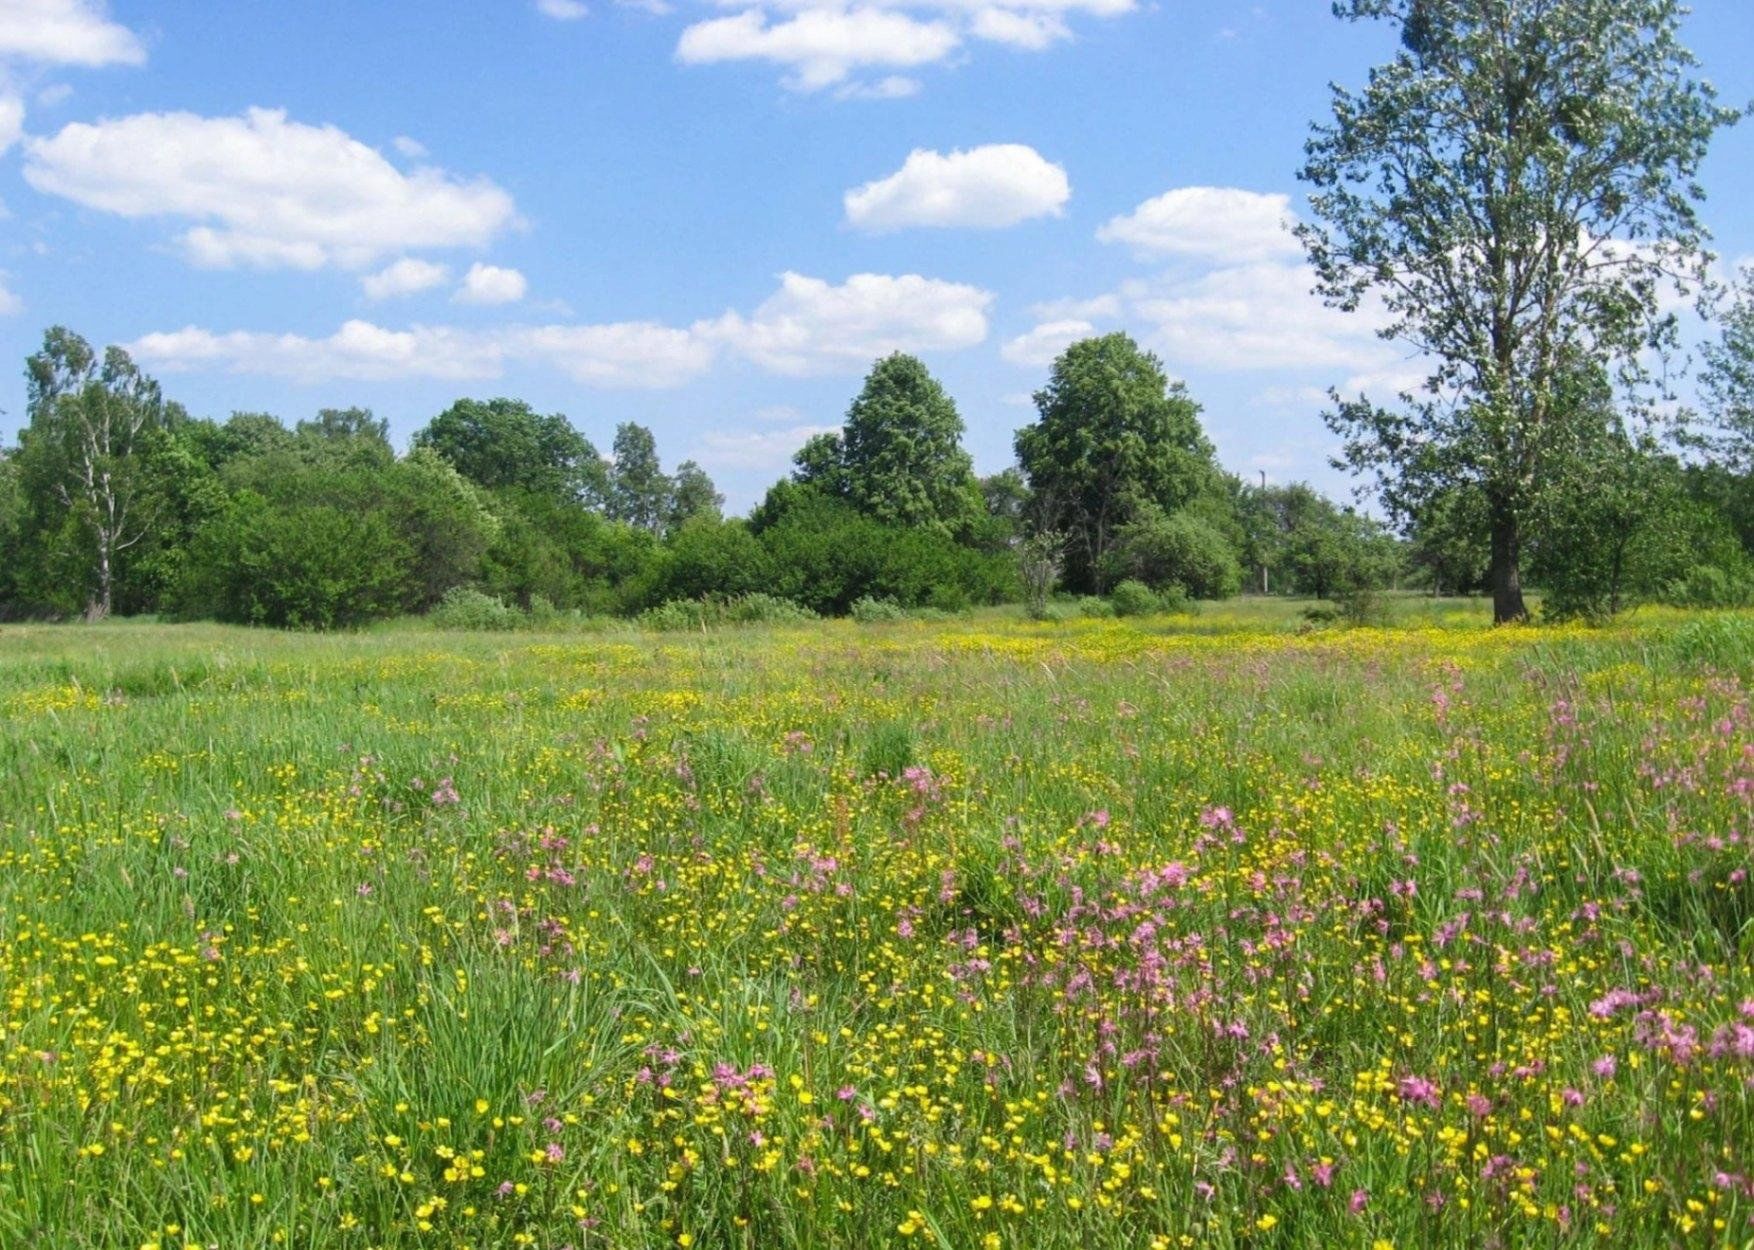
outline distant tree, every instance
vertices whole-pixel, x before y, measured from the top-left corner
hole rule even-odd
[[[828,497],[848,498],[850,494],[845,467],[843,439],[839,432],[826,432],[811,436],[794,456],[793,482],[813,488]]]
[[[8,607],[17,605],[22,597],[18,577],[23,567],[23,542],[25,518],[25,499],[16,450],[0,449],[0,617],[4,615]]]
[[[638,424],[627,422],[619,425],[614,438],[610,476],[609,515],[618,521],[654,533],[661,532],[671,512],[674,484],[662,471],[652,431]]]
[[[897,352],[876,362],[848,411],[840,445],[846,495],[858,510],[885,524],[932,526],[953,533],[969,523],[980,510],[969,456],[960,445],[964,426],[951,398],[918,358]]]
[[[294,434],[305,438],[344,441],[358,441],[380,444],[386,449],[390,449],[388,420],[374,417],[370,409],[358,407],[320,409],[314,419],[298,421]]]
[[[1040,419],[1017,432],[1016,450],[1034,500],[1037,528],[1066,534],[1067,581],[1076,589],[1101,591],[1108,575],[1108,554],[1116,533],[1146,501],[1170,514],[1208,490],[1216,471],[1212,449],[1199,426],[1199,408],[1179,382],[1171,385],[1155,355],[1142,351],[1128,335],[1117,333],[1072,344],[1055,362],[1048,385],[1034,396]]]
[[[415,435],[414,446],[431,448],[473,483],[489,490],[513,489],[534,492],[595,508],[602,507],[608,494],[608,469],[595,447],[560,414],[539,414],[522,400],[498,398],[488,400],[460,399]]]
[[[100,359],[84,339],[60,326],[46,332],[42,349],[27,360],[29,427],[23,432],[20,471],[40,540],[60,544],[83,590],[85,616],[93,621],[109,615],[114,605],[119,558],[151,534],[157,521],[150,450],[165,434],[171,415],[157,384],[140,371],[122,348],[109,347]]]
[[[1742,470],[1754,469],[1754,264],[1741,268],[1734,286],[1732,301],[1723,317],[1720,342],[1705,346],[1706,366],[1701,386],[1711,415],[1717,427],[1717,448]]]
[[[1470,595],[1488,585],[1490,550],[1487,511],[1483,494],[1473,484],[1458,484],[1448,489],[1428,492],[1409,521],[1410,564],[1430,579],[1433,594]]]
[[[1736,117],[1715,104],[1712,89],[1688,76],[1696,61],[1679,43],[1680,0],[1335,0],[1335,14],[1347,19],[1385,19],[1400,29],[1402,49],[1357,92],[1335,87],[1332,122],[1314,127],[1303,171],[1316,221],[1299,230],[1323,294],[1335,306],[1353,311],[1374,293],[1388,315],[1381,334],[1409,344],[1434,359],[1429,396],[1388,411],[1362,401],[1341,403],[1329,417],[1353,469],[1374,474],[1397,516],[1413,517],[1432,495],[1464,485],[1479,490],[1487,510],[1495,620],[1525,618],[1520,566],[1529,520],[1543,490],[1562,474],[1573,440],[1561,379],[1598,361],[1614,366],[1628,389],[1647,380],[1644,351],[1673,341],[1673,323],[1659,307],[1659,284],[1705,278],[1695,175],[1714,131]]]
[[[666,532],[675,532],[695,518],[720,519],[725,498],[717,490],[711,478],[697,462],[688,460],[681,463],[673,477],[669,511],[666,521]]]

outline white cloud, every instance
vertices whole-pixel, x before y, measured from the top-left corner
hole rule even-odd
[[[464,380],[500,377],[508,360],[546,363],[585,383],[606,388],[662,388],[684,383],[710,365],[713,348],[686,331],[641,322],[587,326],[514,326],[479,332],[440,326],[416,326],[398,332],[361,320],[351,320],[327,338],[242,331],[218,333],[192,326],[177,331],[147,334],[129,346],[139,360],[162,372],[211,370],[270,375],[306,383],[333,380],[385,381],[418,378]]]
[[[1042,50],[1057,42],[1071,38],[1071,32],[1061,17],[1051,12],[1021,13],[1011,9],[985,8],[976,13],[971,24],[971,32],[980,39],[1032,51]]]
[[[193,326],[176,331],[147,334],[128,346],[133,356],[164,373],[211,369],[276,376],[304,382],[331,380],[387,380],[411,378],[474,379],[498,376],[504,353],[496,342],[443,327],[418,327],[396,332],[362,320],[350,320],[327,338],[240,331],[219,334]]]
[[[834,432],[840,427],[814,424],[798,424],[782,430],[707,433],[699,442],[695,457],[704,467],[716,470],[774,471],[788,466],[794,455],[809,439],[821,434]]]
[[[1191,256],[1229,265],[1301,256],[1301,247],[1289,229],[1295,222],[1286,194],[1258,193],[1235,188],[1197,186],[1175,189],[1141,204],[1131,213],[1113,218],[1098,230],[1097,237],[1101,242],[1126,244],[1142,256]]]
[[[450,271],[447,266],[414,258],[403,258],[375,273],[367,275],[361,279],[361,286],[367,298],[375,301],[405,296],[431,289],[449,280]]]
[[[1136,282],[1123,285],[1121,293],[1130,317],[1146,323],[1150,341],[1175,365],[1238,371],[1289,368],[1313,368],[1362,371],[1380,368],[1393,351],[1375,336],[1381,317],[1369,311],[1348,314],[1327,307],[1312,293],[1316,276],[1307,266],[1262,263],[1215,270],[1191,281]]]
[[[890,100],[910,97],[918,94],[922,86],[918,80],[907,76],[891,75],[872,82],[848,82],[836,89],[835,98],[845,100]]]
[[[186,113],[150,114],[68,126],[52,137],[27,141],[25,179],[37,190],[129,218],[163,216],[199,222],[181,235],[182,247],[195,263],[215,268],[242,264],[313,269],[330,264],[359,269],[392,252],[485,244],[517,221],[511,195],[484,178],[465,182],[433,167],[402,173],[375,150],[332,126],[312,126],[289,121],[284,111],[256,108],[239,117],[208,118]]]
[[[1097,334],[1097,328],[1088,321],[1074,319],[1044,322],[1030,331],[1007,342],[1001,349],[1000,354],[1007,361],[1021,366],[1037,367],[1049,364],[1071,344]]]
[[[24,105],[21,98],[14,96],[0,96],[0,155],[4,155],[21,137],[24,117]]]
[[[19,297],[10,290],[6,284],[7,275],[0,271],[0,317],[16,315],[23,310],[23,304]]]
[[[823,280],[789,272],[781,276],[781,287],[747,318],[732,312],[696,330],[724,343],[762,367],[789,376],[863,369],[875,358],[896,351],[954,350],[982,343],[987,335],[986,311],[994,296],[976,287],[913,275],[856,274],[837,287]]]
[[[541,360],[589,386],[624,389],[660,389],[681,385],[709,369],[714,357],[714,345],[694,332],[647,322],[598,325],[538,327],[511,332],[508,353],[520,358]]]
[[[392,140],[392,144],[401,155],[410,159],[424,159],[428,154],[428,150],[425,145],[415,138],[405,135],[399,135]]]
[[[552,367],[587,385],[609,388],[661,388],[680,385],[707,371],[722,350],[738,354],[771,371],[788,375],[864,370],[874,358],[892,351],[946,350],[971,346],[985,339],[990,294],[973,287],[910,275],[856,274],[840,286],[789,272],[778,289],[748,317],[732,312],[682,328],[649,322],[594,324],[509,325],[485,329],[416,325],[404,330],[387,329],[364,320],[351,320],[327,337],[247,331],[217,332],[195,326],[143,335],[130,348],[144,362],[164,372],[212,370],[271,375],[300,381],[423,378],[465,379],[498,377],[509,361],[534,362]]]
[[[487,265],[478,262],[471,266],[454,298],[459,303],[489,306],[516,302],[524,298],[528,287],[526,277],[516,269]]]
[[[1003,228],[1035,217],[1060,215],[1072,191],[1065,170],[1041,156],[1034,148],[1018,144],[992,144],[944,154],[926,149],[914,149],[898,172],[845,193],[844,204],[848,223],[868,231],[889,231],[912,226]]]
[[[144,46],[130,30],[109,20],[102,0],[0,0],[0,58],[24,60],[48,64],[94,67],[116,64],[139,65],[147,59]]]
[[[536,8],[542,14],[553,19],[565,21],[575,20],[585,17],[588,13],[588,7],[579,0],[536,0]]]
[[[786,67],[790,72],[784,83],[793,90],[814,91],[843,82],[855,70],[867,67],[913,67],[942,60],[960,45],[960,36],[946,21],[921,21],[905,14],[866,7],[852,9],[812,8],[770,25],[764,11],[752,8],[735,15],[696,23],[684,29],[676,48],[677,59],[690,65],[739,60],[764,60]]]

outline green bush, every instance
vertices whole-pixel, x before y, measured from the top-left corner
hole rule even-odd
[[[1078,613],[1085,618],[1096,619],[1113,619],[1118,613],[1114,603],[1099,596],[1078,596],[1074,601]]]
[[[1150,589],[1178,586],[1195,598],[1215,599],[1233,596],[1240,589],[1241,575],[1236,552],[1229,540],[1206,520],[1186,512],[1168,514],[1153,505],[1142,509],[1137,519],[1118,530],[1115,547],[1105,561],[1111,577],[1140,582]]]
[[[1135,579],[1121,581],[1111,592],[1110,601],[1117,616],[1126,617],[1145,615],[1160,611],[1161,601],[1157,593],[1144,583]]]
[[[384,515],[318,504],[305,506],[272,504],[254,491],[244,491],[198,533],[193,554],[175,592],[177,615],[210,617],[227,622],[313,629],[350,628],[398,612],[413,556],[407,544]]]
[[[446,593],[442,601],[427,616],[428,622],[443,629],[465,631],[505,631],[523,628],[530,624],[530,617],[499,598],[472,588],[458,587]]]
[[[855,621],[864,624],[890,622],[897,621],[905,618],[907,614],[903,608],[892,600],[867,596],[863,596],[853,602],[850,608],[850,614]]]
[[[1742,608],[1754,603],[1754,580],[1745,569],[1727,570],[1716,565],[1693,566],[1683,577],[1669,583],[1662,598],[1673,605],[1694,608]]]

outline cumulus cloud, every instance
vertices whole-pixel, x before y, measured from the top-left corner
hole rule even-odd
[[[705,467],[716,470],[776,471],[788,465],[798,450],[810,439],[820,434],[835,432],[840,427],[803,423],[777,430],[758,430],[737,432],[715,431],[707,434],[700,440],[695,458]]]
[[[429,166],[402,173],[379,152],[333,126],[312,126],[288,120],[285,111],[255,108],[238,117],[205,117],[187,113],[151,113],[66,127],[54,136],[26,142],[25,178],[35,189],[128,218],[165,217],[194,222],[178,239],[192,261],[207,267],[366,267],[386,254],[423,249],[483,245],[517,221],[512,196],[483,177],[466,181]]]
[[[361,286],[366,296],[375,301],[410,295],[436,287],[449,279],[450,271],[448,266],[414,258],[402,258],[379,271],[362,277]]]
[[[536,0],[536,8],[542,15],[558,20],[567,21],[580,19],[588,14],[588,7],[579,0]]]
[[[146,60],[146,51],[140,40],[128,29],[110,20],[102,0],[0,0],[0,59],[15,59],[55,65],[97,67],[117,64],[138,65]]]
[[[587,385],[610,388],[660,388],[680,385],[704,373],[721,353],[732,353],[776,373],[791,375],[864,370],[874,358],[892,351],[953,350],[983,341],[990,294],[976,288],[917,276],[856,275],[839,285],[788,272],[777,291],[748,316],[733,312],[684,327],[647,323],[512,325],[483,329],[419,325],[397,331],[363,320],[350,320],[328,337],[248,331],[217,332],[196,326],[144,335],[130,347],[142,361],[164,372],[211,370],[272,375],[300,381],[420,378],[469,379],[499,377],[508,362],[532,362],[552,367]]]
[[[845,81],[853,71],[869,67],[906,68],[941,61],[960,45],[960,37],[950,24],[937,20],[920,20],[903,13],[867,8],[845,10],[833,8],[807,9],[786,20],[771,23],[760,8],[697,23],[684,29],[675,52],[679,60],[690,65],[742,60],[764,60],[786,68],[785,86],[798,91],[816,91]]]
[[[515,269],[477,263],[471,266],[455,296],[456,302],[475,305],[492,306],[516,302],[524,298],[528,284],[524,275]]]
[[[24,105],[22,99],[15,96],[0,96],[0,155],[4,155],[21,137],[24,117]]]
[[[977,12],[972,19],[971,32],[980,39],[1031,51],[1043,50],[1052,44],[1071,37],[1070,29],[1059,15],[1051,12],[1022,13],[1007,9],[987,8]]]
[[[772,372],[794,376],[864,368],[874,358],[896,351],[954,350],[984,342],[991,294],[976,287],[914,275],[855,274],[840,285],[790,272],[782,275],[780,288],[747,317],[731,312],[698,330]]]
[[[1010,363],[1032,367],[1048,365],[1071,344],[1093,336],[1098,333],[1096,326],[1088,321],[1072,319],[1044,322],[1028,332],[1009,341],[1000,349],[1001,356]]]
[[[546,326],[512,332],[511,355],[545,362],[586,385],[623,389],[661,389],[683,384],[709,369],[714,357],[714,346],[695,332],[648,322],[578,326]]]
[[[162,372],[214,370],[275,376],[303,383],[335,380],[384,381],[416,378],[470,380],[500,377],[508,360],[545,362],[584,383],[609,388],[660,388],[682,384],[709,366],[713,350],[686,331],[645,323],[574,326],[508,327],[480,332],[440,326],[420,326],[394,331],[363,320],[350,320],[326,338],[244,331],[218,333],[192,326],[176,331],[147,334],[128,346],[137,359]]]
[[[916,148],[896,173],[846,192],[843,201],[848,222],[859,229],[881,232],[911,227],[1007,227],[1035,217],[1060,215],[1072,191],[1065,170],[1041,156],[1034,148],[1018,144],[994,144],[946,153]]]
[[[1139,205],[1133,212],[1113,218],[1096,232],[1100,242],[1125,244],[1144,257],[1187,256],[1231,265],[1299,256],[1302,248],[1290,231],[1295,222],[1286,194],[1259,193],[1237,188],[1195,186],[1172,190]]]
[[[916,66],[945,61],[970,39],[1036,52],[1073,37],[1068,17],[1111,18],[1136,10],[1137,0],[971,0],[769,0],[755,5],[746,0],[718,0],[720,7],[738,10],[735,16],[705,20],[686,29],[677,48],[678,58],[686,62],[766,60],[788,68],[787,87],[809,91],[840,82],[870,66]],[[836,94],[846,97],[893,98],[904,93],[854,82]],[[782,15],[770,26],[768,13]]]
[[[1316,276],[1307,266],[1261,263],[1217,269],[1191,281],[1168,280],[1135,282],[1124,285],[1121,292],[1130,316],[1148,327],[1148,338],[1172,363],[1226,370],[1313,368],[1365,371],[1379,368],[1392,351],[1375,335],[1384,318],[1369,310],[1348,314],[1327,307],[1312,293]]]

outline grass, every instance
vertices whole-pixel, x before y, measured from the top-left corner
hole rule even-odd
[[[0,1245],[85,1248],[851,1246],[1019,1247],[1742,1244],[1753,1234],[1754,888],[1748,878],[1754,617],[1645,613],[1611,629],[1487,629],[1482,604],[1406,600],[1389,630],[1307,630],[1294,604],[1239,602],[1186,617],[1032,623],[998,612],[952,621],[645,632],[465,634],[405,625],[340,637],[142,624],[0,628]]]

